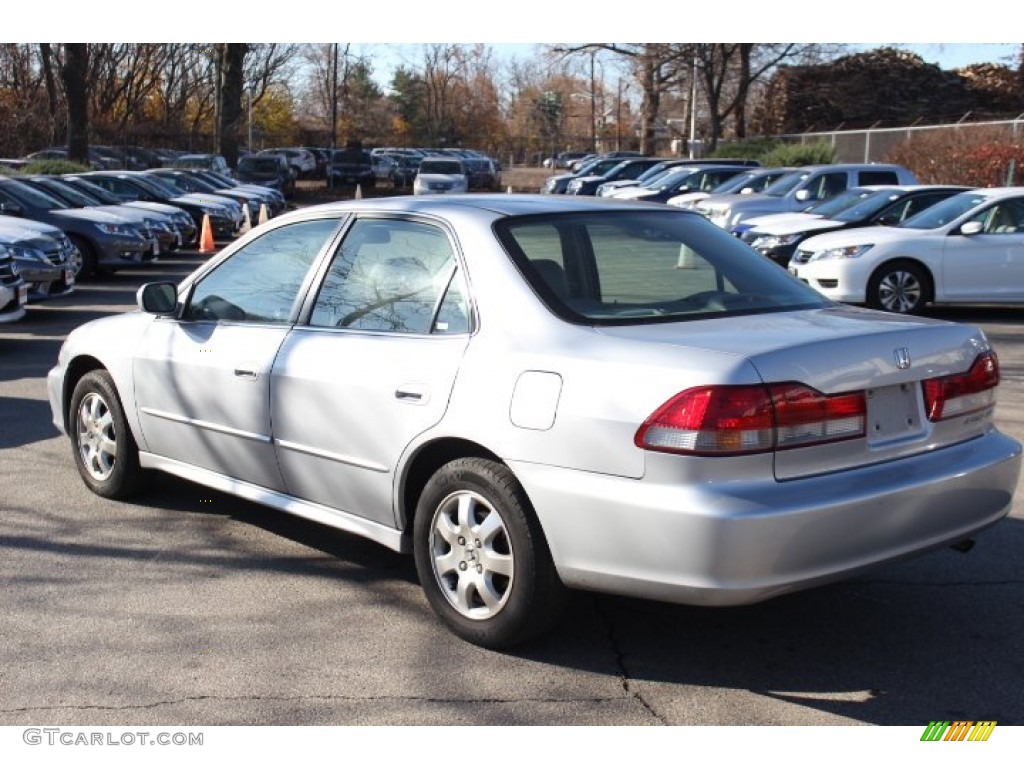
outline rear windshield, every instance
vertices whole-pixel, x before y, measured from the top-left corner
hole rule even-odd
[[[813,308],[831,305],[828,300],[729,234],[698,216],[672,211],[615,211],[598,213],[584,212],[502,219],[495,226],[497,236],[539,296],[558,315],[571,322],[593,325],[635,324]]]

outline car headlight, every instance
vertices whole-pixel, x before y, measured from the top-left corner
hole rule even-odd
[[[828,249],[815,253],[811,258],[812,261],[818,261],[838,259],[848,259],[860,257],[872,248],[874,244],[863,244],[859,245],[844,246]]]
[[[752,246],[757,249],[769,250],[789,246],[800,240],[800,233],[792,233],[794,234],[769,236],[758,236],[752,241]]]
[[[139,233],[133,226],[118,224],[100,223],[98,222],[94,224],[101,232],[112,235],[119,235],[133,237],[140,237]]]

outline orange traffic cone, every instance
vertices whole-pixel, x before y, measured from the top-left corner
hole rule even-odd
[[[266,223],[269,219],[269,212],[266,203],[261,203],[261,205],[258,217],[258,224],[262,224]]]
[[[209,214],[204,214],[202,225],[199,252],[202,253],[213,253],[216,249],[213,235],[211,222]]]
[[[252,229],[252,224],[248,204],[242,206],[243,208],[243,223],[239,231],[240,234],[244,234],[248,232]]]
[[[363,196],[361,186],[357,184],[354,195],[354,199],[361,200]]]

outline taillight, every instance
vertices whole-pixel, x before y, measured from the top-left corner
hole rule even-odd
[[[999,369],[998,360],[993,350],[978,356],[968,371],[964,373],[929,379],[922,382],[926,411],[930,421],[937,422],[989,408],[995,404],[995,389],[999,383]]]
[[[789,382],[769,385],[708,386],[689,389],[673,397],[648,418],[636,433],[634,442],[639,447],[650,450],[701,455],[734,455],[800,447],[860,437],[865,434],[866,400],[863,392],[826,395],[803,384]]]

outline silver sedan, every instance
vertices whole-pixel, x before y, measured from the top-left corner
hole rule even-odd
[[[88,487],[101,496],[123,499],[144,484],[147,470],[160,470],[412,553],[429,603],[455,634],[480,645],[503,648],[533,638],[557,622],[567,589],[584,589],[700,605],[740,605],[844,577],[876,564],[968,539],[1007,514],[1020,469],[1021,447],[992,423],[1000,368],[984,333],[970,326],[873,312],[832,303],[699,215],[655,205],[550,196],[470,195],[364,200],[304,209],[260,226],[178,284],[152,283],[139,290],[140,311],[88,323],[70,334],[47,381],[55,425],[69,436],[77,469]]]

